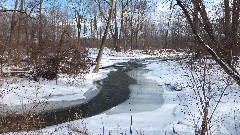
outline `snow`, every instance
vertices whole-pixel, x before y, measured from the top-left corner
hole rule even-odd
[[[93,91],[97,89],[93,82],[100,79],[105,78],[110,71],[109,69],[104,69],[97,73],[90,73],[85,76],[85,80],[75,79],[71,78],[67,78],[64,76],[59,76],[57,84],[55,81],[51,81],[41,80],[37,82],[24,78],[2,78],[1,83],[2,87],[0,87],[1,96],[0,100],[0,104],[4,105],[5,107],[9,107],[16,111],[16,107],[21,108],[20,111],[27,111],[28,109],[21,106],[25,106],[36,101],[44,103],[54,101],[69,101],[73,100],[86,99],[84,95],[89,89]],[[115,53],[111,49],[105,48],[104,53],[100,67],[105,66],[113,65],[115,63],[122,62],[126,62],[132,59],[136,59],[148,57],[152,57],[147,55],[142,55],[141,51],[130,52],[126,53]],[[93,48],[89,48],[90,56],[96,60],[98,49]],[[72,84],[72,80],[74,83]]]
[[[196,126],[201,126],[201,120],[202,116],[201,111],[201,107],[199,104],[199,98],[196,94],[196,90],[201,86],[203,78],[202,74],[203,64],[196,65],[198,72],[193,72],[189,69],[192,67],[188,64],[188,60],[184,59],[180,61],[172,60],[147,60],[143,63],[148,65],[143,69],[148,71],[134,78],[140,83],[129,87],[133,92],[143,87],[141,84],[143,79],[152,81],[155,89],[161,87],[158,94],[162,95],[164,102],[159,102],[159,106],[155,107],[152,109],[147,109],[148,105],[145,101],[142,110],[136,109],[136,106],[127,103],[131,103],[131,98],[125,102],[117,106],[98,115],[82,119],[45,128],[38,131],[25,132],[29,134],[36,134],[40,133],[47,134],[81,134],[80,131],[86,131],[90,134],[136,134],[159,135],[165,134],[170,135],[175,134],[188,135],[195,134],[194,130]],[[230,85],[226,89],[216,111],[213,115],[212,122],[211,134],[216,135],[222,134],[225,135],[231,134],[236,135],[240,133],[240,116],[238,115],[240,112],[240,97],[239,86],[232,81],[213,61],[209,60],[207,62],[212,64],[213,66],[207,71],[206,80],[211,83],[211,90],[208,94],[213,96],[214,100],[210,103],[209,114],[210,114],[214,111],[217,101],[221,96],[221,92],[229,81]],[[34,99],[37,91],[39,91],[38,97],[43,100],[47,99],[42,98],[50,95],[62,95],[60,96],[51,96],[46,100],[54,101],[84,99],[84,93],[89,90],[95,90],[96,88],[92,83],[93,81],[105,78],[112,69],[100,69],[100,72],[96,74],[90,73],[86,76],[86,80],[78,84],[79,86],[71,85],[67,84],[65,78],[60,79],[58,85],[53,82],[47,82],[42,80],[41,83],[34,83],[19,79],[15,79],[17,82],[6,84],[4,84],[1,90],[8,89],[13,89],[12,91],[4,93],[3,100],[6,105],[19,105],[26,102],[22,95],[26,96],[30,99]],[[118,52],[112,51],[111,49],[105,48],[103,58],[101,63],[101,67],[105,67],[120,62],[125,62],[133,59],[158,58],[166,58],[166,54],[157,53],[154,55],[143,54],[141,50],[136,51]],[[90,56],[96,58],[98,50],[93,48],[89,48]],[[182,53],[175,53],[179,56],[186,56]],[[194,84],[193,76],[198,83]],[[171,57],[177,56],[171,53]],[[13,81],[14,77],[8,80]],[[20,88],[17,91],[16,87]],[[145,99],[150,97],[144,97]]]

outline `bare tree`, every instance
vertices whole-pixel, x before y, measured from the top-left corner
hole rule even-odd
[[[102,56],[105,43],[107,38],[108,32],[109,29],[111,24],[111,20],[112,18],[115,5],[115,0],[111,0],[112,4],[111,2],[111,8],[109,13],[109,17],[108,18],[107,23],[104,34],[102,40],[100,48],[96,61],[97,63],[94,69],[93,68],[93,73],[97,73],[99,70],[99,68]]]
[[[39,30],[38,37],[39,35],[38,39],[39,41],[38,42],[40,47],[42,44],[42,32],[43,34],[42,29],[42,19],[43,17],[42,12],[42,8],[43,0],[40,0],[39,3]]]
[[[192,18],[193,18],[191,13],[187,6],[188,4],[183,1],[179,0],[176,0],[177,4],[182,10],[186,17],[189,23],[193,33],[195,37],[198,42],[212,57],[223,69],[228,75],[229,75],[236,81],[239,86],[240,84],[240,75],[239,73],[233,65],[233,59],[231,55],[231,51],[235,45],[236,47],[237,42],[238,26],[240,3],[238,0],[233,0],[232,22],[232,33],[224,36],[226,40],[224,41],[224,45],[228,47],[226,52],[222,47],[221,49],[221,43],[222,42],[217,39],[213,29],[213,25],[210,20],[206,11],[206,8],[204,3],[203,0],[197,1],[199,0],[192,0],[191,3],[195,8],[199,9],[199,13],[201,17],[197,17],[201,22],[203,25],[203,27],[197,27],[195,26]],[[225,10],[225,21],[226,27],[224,28],[226,33],[230,30],[228,30],[229,20],[229,14],[230,10],[228,10],[228,5],[226,0],[225,2],[225,7],[227,10]],[[211,42],[207,42],[207,40],[203,39],[198,30],[199,29],[200,29],[203,28],[202,30],[207,34]],[[231,41],[229,45],[227,45],[228,41]],[[225,37],[228,36],[230,37]]]
[[[15,2],[15,6],[14,10],[16,11],[13,11],[11,25],[10,34],[9,43],[10,47],[8,49],[9,53],[8,51],[8,65],[11,65],[12,55],[11,57],[12,53],[12,47],[14,43],[13,44],[14,40],[13,42],[15,35],[15,29],[17,21],[16,20],[16,12],[18,5],[18,0],[16,0]]]
[[[210,16],[206,10],[205,4],[203,0],[192,0],[188,3],[180,0],[176,0],[179,7],[180,7],[189,23],[196,40],[200,46],[208,53],[213,57],[211,58],[217,62],[220,66],[231,78],[235,80],[238,85],[240,85],[240,75],[238,70],[236,69],[233,54],[237,55],[238,49],[237,50],[238,42],[238,38],[239,16],[240,4],[239,0],[233,0],[231,7],[229,0],[224,0],[224,9],[223,16],[220,17],[220,20],[224,20],[222,22],[212,21],[209,16]],[[210,88],[214,85],[206,82],[207,79],[205,79],[207,71],[204,66],[204,71],[201,76],[205,76],[201,83],[203,82],[202,87],[194,93],[199,96],[199,102],[201,105],[202,116],[201,121],[202,122],[199,128],[195,132],[202,135],[211,134],[210,129],[211,128],[210,124],[214,113],[221,99],[226,88],[222,92],[220,98],[217,102],[216,106],[210,105],[211,101],[214,96],[209,96],[211,92],[206,91],[213,91]],[[216,23],[222,23],[223,27],[222,28],[222,32],[215,28]],[[210,113],[210,107],[216,108]],[[208,89],[206,86],[207,83],[210,87]],[[189,3],[193,6],[190,8]],[[232,6],[232,12],[230,9]],[[227,88],[230,85],[226,85]],[[197,86],[197,84],[194,85]]]

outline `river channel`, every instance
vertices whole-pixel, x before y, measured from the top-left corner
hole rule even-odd
[[[127,74],[132,78],[136,80],[136,84],[132,85],[129,86],[130,92],[129,99],[127,100],[123,103],[118,105],[119,106],[114,107],[110,110],[106,112],[108,115],[120,113],[135,113],[140,112],[151,111],[160,108],[164,102],[163,95],[163,90],[162,86],[158,85],[158,83],[156,81],[148,79],[145,78],[144,74],[148,72],[150,72],[142,67],[139,68],[138,68],[128,72]]]
[[[48,107],[43,108],[39,108],[36,110],[40,116],[41,116],[45,123],[44,127],[50,126],[62,123],[67,122],[81,118],[85,118],[100,114],[101,113],[105,113],[108,115],[123,113],[133,113],[149,111],[160,108],[164,102],[163,97],[163,88],[156,82],[152,80],[145,78],[144,74],[150,71],[144,69],[144,66],[137,66],[137,67],[127,63],[125,65],[118,67],[118,71],[111,71],[106,79],[100,80],[100,84],[96,83],[95,85],[98,85],[99,90],[94,92],[90,90],[84,94],[88,100],[63,101],[57,102],[50,102]],[[80,116],[82,117],[76,117],[76,114]],[[9,117],[5,119],[10,119]]]

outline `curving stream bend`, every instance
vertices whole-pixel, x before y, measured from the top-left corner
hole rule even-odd
[[[39,127],[40,128],[46,127],[71,121],[82,118],[90,117],[98,114],[104,112],[108,115],[111,115],[119,113],[135,113],[140,112],[149,111],[160,108],[164,101],[162,96],[163,88],[157,84],[157,82],[145,78],[143,74],[149,72],[142,67],[138,68],[134,68],[130,66],[131,67],[118,67],[119,69],[118,71],[114,71],[109,73],[107,78],[102,80],[102,85],[101,89],[97,95],[88,101],[84,103],[68,107],[64,107],[59,109],[53,109],[36,115],[40,116],[44,124]],[[6,117],[0,119],[5,119],[6,122],[12,119],[10,115]],[[14,119],[21,119],[22,116],[14,116]],[[22,128],[18,130],[23,130]],[[7,124],[4,126],[8,126]]]

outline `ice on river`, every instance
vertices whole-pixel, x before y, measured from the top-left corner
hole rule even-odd
[[[149,71],[142,69],[144,68],[141,68],[130,71],[128,74],[131,77],[136,80],[137,84],[133,85],[130,86],[130,96],[128,100],[121,104],[113,108],[105,114],[109,115],[111,114],[128,113],[135,113],[139,112],[152,111],[161,107],[164,101],[163,98],[163,89],[157,82],[153,80],[147,79],[144,77],[144,73],[148,72]]]

